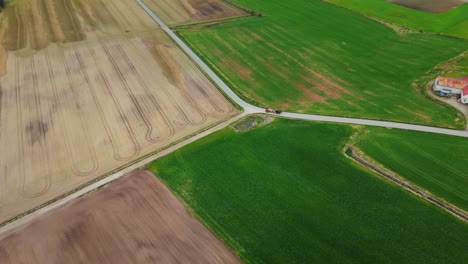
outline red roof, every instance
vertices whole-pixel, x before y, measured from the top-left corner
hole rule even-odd
[[[466,86],[468,86],[468,80],[461,79],[450,78],[446,77],[438,77],[438,85],[453,88],[462,89]],[[468,79],[468,77],[466,78]]]
[[[465,77],[460,80],[467,81],[468,81],[468,77]]]
[[[468,85],[466,86],[462,89],[462,95],[464,96],[468,96]]]

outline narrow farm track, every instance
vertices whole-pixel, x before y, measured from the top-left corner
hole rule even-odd
[[[468,131],[463,131],[411,124],[394,122],[371,120],[366,119],[348,118],[343,117],[316,115],[284,112],[280,115],[287,118],[316,121],[352,124],[374,126],[400,129],[418,131],[455,136],[464,137],[468,137]],[[246,112],[255,113],[264,112],[264,109],[257,107],[246,102],[239,97],[213,72],[188,46],[153,12],[140,0],[135,0],[148,14],[179,46],[223,91],[228,96],[239,105],[243,107]]]
[[[391,181],[410,192],[414,193],[416,195],[421,197],[429,202],[453,215],[463,221],[468,223],[468,215],[461,209],[450,203],[444,201],[429,193],[428,191],[416,186],[408,181],[404,180],[396,175],[396,174],[376,165],[371,162],[367,160],[356,152],[354,147],[349,146],[346,150],[350,150],[351,152],[350,158],[378,174],[386,178]]]

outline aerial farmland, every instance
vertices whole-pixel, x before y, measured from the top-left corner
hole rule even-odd
[[[276,0],[268,1],[264,0],[254,1],[238,0],[237,2],[253,10],[261,10],[264,16],[238,20],[209,27],[204,25],[185,28],[177,30],[190,44],[245,100],[257,105],[269,106],[295,112],[396,121],[460,129],[466,126],[465,118],[456,110],[430,99],[423,91],[427,80],[436,77],[432,69],[438,65],[459,55],[468,49],[468,43],[463,40],[405,30],[397,25],[389,26],[376,20],[322,1],[290,0],[286,9],[284,1]]]
[[[468,0],[347,0],[16,0],[0,2],[0,210],[0,263],[335,263],[466,263],[467,256],[468,189],[468,122]]]
[[[0,221],[4,221],[75,188],[84,183],[111,171],[197,131],[237,113],[236,109],[147,16],[139,15],[140,9],[134,2],[112,1],[20,1],[13,3],[0,15],[1,71],[0,138],[3,154],[0,159],[1,182],[0,199]]]
[[[351,144],[368,128],[364,127],[293,120],[278,119],[243,133],[226,128],[151,163],[147,166],[194,210],[195,214],[237,252],[245,263],[458,263],[467,258],[465,235],[468,231],[466,223],[384,179],[375,173],[359,166],[343,153],[344,146]],[[435,152],[426,146],[424,156],[419,158],[421,151],[413,147],[407,149],[406,157],[413,155],[418,158],[409,169],[425,171],[411,178],[435,191],[443,190],[442,194],[453,192],[452,196],[464,196],[456,186],[436,186],[443,176],[432,170],[440,166],[422,159]],[[406,133],[381,130],[385,133],[374,133],[371,129],[370,140],[362,139],[368,145],[366,149],[379,148],[381,141],[389,140],[387,134],[403,141]],[[448,176],[462,186],[466,186],[468,182],[467,172],[450,171]],[[417,132],[412,135],[421,139],[417,142],[440,140],[439,135]],[[466,138],[448,138],[443,146],[468,143]],[[394,155],[378,157],[380,161],[395,168]],[[408,175],[408,167],[397,170],[402,177]],[[450,150],[438,150],[439,155],[450,157]],[[425,184],[424,179],[431,184]]]

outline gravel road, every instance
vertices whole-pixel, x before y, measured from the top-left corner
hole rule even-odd
[[[280,116],[288,118],[305,120],[318,121],[353,124],[365,125],[401,129],[426,132],[463,137],[468,137],[468,131],[463,131],[426,126],[416,125],[403,123],[382,121],[342,117],[328,116],[283,112]],[[140,0],[135,0],[148,14],[182,49],[212,80],[225,92],[225,94],[238,104],[243,107],[246,113],[263,113],[264,109],[250,104],[244,101],[233,92],[208,66],[161,20]]]

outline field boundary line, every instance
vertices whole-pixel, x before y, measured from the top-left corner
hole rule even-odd
[[[222,0],[220,1],[226,4],[226,5],[231,6],[238,9],[243,11],[251,15],[251,16],[255,16],[259,17],[263,15],[259,13],[258,13],[253,10],[246,7],[236,2],[229,0]]]
[[[211,26],[215,26],[220,23],[227,22],[232,22],[246,19],[255,18],[255,16],[250,15],[246,14],[248,15],[245,15],[215,20],[205,21],[193,23],[183,24],[172,26],[168,26],[173,30],[184,29],[195,28],[203,26],[207,26],[207,27]]]
[[[451,214],[466,223],[468,222],[468,215],[466,211],[456,206],[451,203],[441,199],[436,196],[425,189],[413,183],[393,172],[385,168],[381,165],[367,157],[361,150],[354,146],[349,145],[345,147],[343,152],[345,156],[369,170],[396,184],[406,190],[420,197],[434,205]]]

